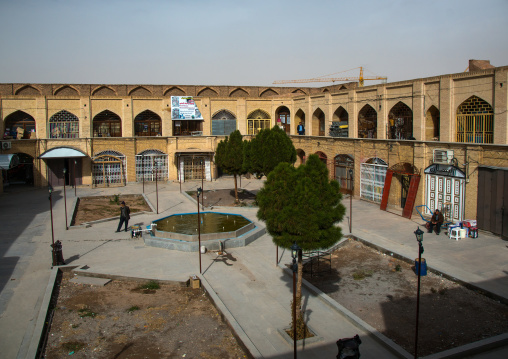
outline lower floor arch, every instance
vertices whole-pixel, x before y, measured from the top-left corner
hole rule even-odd
[[[410,163],[398,163],[388,169],[387,170],[384,183],[383,192],[380,208],[382,210],[387,210],[389,202],[393,205],[399,206],[403,209],[402,216],[411,219],[415,203],[421,177],[418,169]],[[398,181],[392,182],[394,176]]]
[[[20,153],[15,153],[19,161],[18,165],[12,168],[2,170],[3,182],[3,186],[16,185],[25,185],[34,186],[34,158],[28,154],[19,152]]]
[[[351,194],[353,190],[354,176],[354,160],[352,156],[345,154],[340,154],[334,157],[334,178],[340,185],[341,192]]]
[[[456,222],[464,220],[465,188],[465,181],[466,177],[464,172],[458,168],[452,165],[442,164],[433,164],[424,170],[426,187],[425,190],[425,203],[428,208],[425,208],[425,214],[430,215],[438,208],[443,214],[446,221]]]
[[[212,167],[214,151],[204,151],[197,149],[191,149],[178,152],[176,154],[176,161],[178,168],[178,181],[183,182],[193,180],[201,180],[212,181]]]
[[[375,157],[369,159],[360,165],[360,198],[377,203],[381,203],[385,179],[388,166],[386,162],[379,158]]]
[[[92,159],[92,186],[97,187],[122,186],[126,185],[126,157],[122,154],[116,151],[110,151],[103,151],[95,155]]]
[[[164,181],[168,180],[168,155],[158,150],[150,149],[152,150],[146,150],[140,153],[135,156],[136,180],[137,182],[154,181]]]

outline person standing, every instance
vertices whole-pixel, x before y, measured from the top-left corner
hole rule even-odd
[[[303,135],[305,134],[305,130],[302,122],[301,121],[297,127],[297,131],[299,135]]]
[[[121,230],[122,225],[125,223],[125,232],[127,232],[128,224],[128,222],[130,218],[130,208],[127,206],[126,205],[124,201],[122,201],[120,207],[120,221],[117,229],[116,232],[120,232]]]
[[[441,225],[442,225],[444,221],[444,217],[438,209],[436,209],[430,220],[429,225],[428,233],[431,233],[435,227],[436,236],[440,234]]]

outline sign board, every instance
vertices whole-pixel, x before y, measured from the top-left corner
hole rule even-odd
[[[171,116],[172,120],[203,120],[202,115],[196,105],[195,102],[191,96],[171,96]]]

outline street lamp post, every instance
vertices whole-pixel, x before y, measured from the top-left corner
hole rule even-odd
[[[201,159],[201,163],[202,177],[202,191],[204,191],[204,161],[205,160]],[[204,208],[204,194],[202,197],[202,208]]]
[[[57,265],[56,251],[54,239],[53,217],[52,208],[52,195],[53,189],[51,185],[49,185],[48,190],[49,194],[50,210],[51,225],[52,243],[52,265],[55,266]]]
[[[142,164],[141,168],[142,174],[143,193],[144,195],[145,185],[145,157],[146,156],[142,155]]]
[[[153,165],[155,166],[153,167],[152,168],[152,174],[155,172],[156,193],[156,213],[158,214],[158,178],[158,162],[159,161],[155,160]]]
[[[350,201],[350,217],[349,230],[351,234],[352,232],[352,198],[354,191],[353,172],[352,168],[348,170],[349,174],[351,186]]]
[[[67,170],[65,167],[63,170],[64,177],[63,179],[64,185],[64,198],[65,216],[66,230],[68,230],[67,210],[66,201],[66,176]]]
[[[418,273],[417,296],[416,320],[415,337],[415,343],[414,358],[416,359],[417,357],[418,336],[419,314],[419,310],[420,288],[420,282],[422,266],[421,260],[421,256],[424,250],[422,243],[423,239],[423,231],[418,227],[414,233],[418,242],[419,247],[418,268],[417,267]]]
[[[201,250],[200,231],[200,213],[199,202],[199,198],[202,192],[202,188],[198,188],[197,191],[197,208],[198,212],[197,212],[198,232],[198,243],[199,263],[199,267],[200,275],[202,272],[201,254]]]
[[[292,263],[293,279],[293,304],[292,308],[293,316],[293,339],[294,359],[298,358],[297,357],[297,341],[296,318],[296,272],[298,271],[297,258],[298,254],[301,249],[295,241],[291,248]]]
[[[73,162],[73,173],[74,181],[75,197],[77,196],[76,183],[76,166],[77,162],[75,159]]]

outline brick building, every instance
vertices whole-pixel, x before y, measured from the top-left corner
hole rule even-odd
[[[260,129],[279,125],[291,136],[298,153],[298,165],[310,154],[317,153],[346,192],[354,187],[354,196],[380,203],[382,208],[394,210],[425,204],[431,208],[444,207],[450,219],[479,218],[487,231],[508,234],[508,203],[508,66],[494,67],[487,61],[472,60],[468,72],[362,87],[352,83],[321,87],[188,86],[162,85],[0,84],[0,129],[3,135],[1,154],[19,154],[21,166],[4,172],[5,184],[27,182],[37,186],[72,184],[98,186],[122,185],[126,182],[160,180],[179,181],[205,178],[212,181],[219,174],[212,157],[217,143],[233,130],[238,128],[244,136],[255,135]],[[171,96],[192,96],[204,120],[178,120],[171,117]],[[297,126],[300,122],[305,128],[305,136],[297,135]]]

